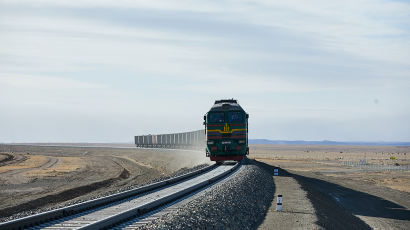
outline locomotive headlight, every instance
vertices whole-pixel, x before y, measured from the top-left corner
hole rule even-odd
[[[241,144],[245,143],[245,140],[240,140],[237,142]]]
[[[213,145],[215,143],[212,141],[208,141],[207,144],[209,145]]]

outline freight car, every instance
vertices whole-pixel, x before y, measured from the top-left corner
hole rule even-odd
[[[227,100],[217,100],[210,110],[205,114],[204,119],[206,138],[206,154],[210,159],[211,161],[222,162],[228,160],[240,161],[244,159],[245,155],[249,155],[248,138],[248,120],[249,116],[238,103],[237,100],[231,99]]]
[[[151,148],[163,148],[180,149],[184,149],[188,148],[191,149],[195,149],[199,148],[203,149],[205,145],[205,140],[204,129],[195,131],[180,133],[146,135],[136,136],[134,138],[136,147]]]

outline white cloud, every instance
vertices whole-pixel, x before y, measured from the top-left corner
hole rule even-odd
[[[368,118],[373,122],[391,120],[409,113],[410,108],[401,102],[409,97],[410,79],[409,4],[389,1],[281,1],[169,1],[165,2],[145,1],[59,1],[43,0],[39,1],[1,1],[0,14],[0,102],[7,112],[2,114],[2,127],[8,126],[8,130],[23,130],[18,124],[11,126],[9,121],[12,116],[29,122],[32,113],[41,118],[48,111],[49,120],[61,121],[67,118],[67,126],[85,125],[89,122],[107,127],[106,132],[92,133],[109,139],[109,129],[115,130],[118,123],[124,127],[131,124],[127,135],[135,130],[150,132],[150,127],[159,132],[175,128],[196,126],[197,119],[215,98],[235,97],[247,105],[256,123],[264,124],[274,116],[287,124],[298,123],[305,119],[321,119],[336,122]],[[261,125],[256,133],[268,135]],[[377,106],[372,103],[376,98],[381,102]],[[188,105],[192,112],[185,113]]]
[[[240,14],[256,25],[280,27],[290,30],[301,36],[312,39],[318,47],[327,50],[337,52],[346,52],[361,57],[373,60],[378,60],[387,61],[409,65],[410,56],[410,43],[408,38],[410,34],[408,29],[410,17],[408,13],[410,10],[410,4],[388,1],[321,1],[323,0],[306,2],[298,1],[260,1],[258,6],[254,8],[259,14]]]
[[[195,1],[185,0],[173,1],[159,2],[147,0],[118,0],[114,1],[110,0],[62,0],[58,1],[48,0],[22,0],[17,4],[21,4],[35,6],[48,6],[71,7],[81,8],[88,7],[99,7],[122,8],[143,8],[150,9],[169,10],[188,11],[205,12],[209,12],[220,11],[226,8],[217,1],[211,2],[213,1],[202,2],[204,1]],[[3,3],[11,4],[15,4],[16,2],[12,0],[2,0]]]

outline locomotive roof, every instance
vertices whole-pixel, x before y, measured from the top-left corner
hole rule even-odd
[[[227,100],[216,100],[215,103],[210,110],[210,112],[217,111],[236,111],[241,110],[239,111],[244,111],[242,107],[237,103],[237,100],[231,99]]]

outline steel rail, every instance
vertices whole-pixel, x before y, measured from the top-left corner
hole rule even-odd
[[[111,228],[117,224],[135,217],[146,213],[191,193],[216,181],[226,176],[236,169],[239,165],[238,163],[234,165],[222,165],[211,171],[205,174],[168,188],[169,191],[158,191],[159,195],[152,194],[151,199],[145,201],[137,198],[135,202],[130,201],[125,208],[121,212],[110,215],[102,219],[79,228],[77,229],[92,230]]]
[[[182,175],[165,180],[150,184],[137,188],[126,191],[95,199],[83,202],[65,207],[52,210],[21,218],[2,223],[0,223],[0,229],[20,229],[30,227],[52,220],[72,215],[83,211],[102,206],[134,196],[180,182],[181,181],[198,175],[210,170],[214,169],[218,165],[214,164],[204,168]]]
[[[214,182],[234,171],[240,164],[232,165],[226,165],[220,166],[214,165],[180,176],[131,190],[66,207],[11,221],[0,224],[0,229],[18,229],[32,227],[35,229],[39,228],[58,229],[95,229],[108,228],[114,225],[127,220],[144,214],[193,192]]]

